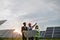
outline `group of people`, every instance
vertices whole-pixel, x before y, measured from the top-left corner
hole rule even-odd
[[[24,36],[24,31],[29,31],[27,30],[31,31],[35,26],[35,29],[38,29],[38,26],[36,22],[32,27],[31,23],[28,23],[28,27],[26,26],[26,22],[23,22],[23,25],[21,29],[22,35],[22,40],[27,40],[27,37]],[[29,37],[28,40],[34,40],[34,37]],[[36,39],[37,40],[38,40],[37,36]]]

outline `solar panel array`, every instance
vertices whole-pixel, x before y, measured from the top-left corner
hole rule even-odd
[[[21,37],[21,35],[17,33],[12,32],[15,30],[12,29],[10,30],[0,30],[0,37],[12,38],[13,37],[14,38]]]
[[[1,25],[6,21],[8,20],[0,20],[0,25]]]
[[[60,38],[60,27],[48,27],[45,33],[45,37],[48,38]]]

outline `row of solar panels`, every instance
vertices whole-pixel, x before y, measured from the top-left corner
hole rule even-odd
[[[14,38],[19,37],[17,38],[21,37],[21,35],[17,33],[14,32],[14,29],[8,29],[6,30],[0,30],[0,37],[5,37],[10,38]],[[40,31],[40,37],[44,37],[44,35],[45,31]],[[35,33],[32,33],[33,36]],[[30,34],[30,36],[31,36],[31,35]]]
[[[60,38],[60,27],[48,27],[45,33],[45,37],[50,38]]]
[[[4,37],[11,38],[21,37],[21,35],[13,32],[15,30],[13,29],[9,29],[5,30],[0,30],[0,37]],[[0,20],[0,25],[1,25],[7,21],[8,20]]]
[[[49,27],[46,29],[46,31],[40,31],[40,36],[43,37],[43,38],[46,37],[46,38],[60,38],[60,27]],[[10,34],[10,37],[12,34],[11,34],[12,32],[9,31],[9,30],[5,30],[1,32],[0,30],[0,36],[3,36],[8,34],[9,35]],[[0,25],[3,24],[6,20],[2,20],[0,21]],[[5,32],[5,31],[7,31]],[[2,32],[3,32],[3,33]],[[2,34],[2,35],[1,35]]]
[[[60,38],[60,27],[48,27],[46,31],[40,31],[40,37],[45,38],[45,37],[48,38]],[[0,30],[0,37],[9,37],[9,38],[13,36],[14,37],[18,36],[19,37],[22,35],[19,35],[13,32],[15,30]]]
[[[17,33],[14,32],[14,29],[9,29],[5,30],[0,30],[0,37],[12,38],[17,38],[21,37],[21,35]]]

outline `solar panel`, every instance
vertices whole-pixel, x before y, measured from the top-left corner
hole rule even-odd
[[[13,33],[14,29],[9,30],[11,29],[7,30],[0,30],[0,37],[12,38],[13,37],[14,38],[22,36],[19,34],[18,36],[18,33],[14,33],[14,31]]]
[[[45,37],[45,31],[40,31],[40,37],[43,38]]]
[[[48,27],[47,30],[52,30],[54,28],[52,27]]]
[[[56,38],[54,37],[59,38],[60,38],[60,27],[55,27],[54,33],[53,37]]]
[[[51,38],[52,36],[52,34],[48,34],[44,36],[47,38]]]
[[[54,34],[54,36],[52,37],[56,38],[60,38],[60,34]]]
[[[53,38],[60,38],[60,27],[48,27],[45,34],[45,37],[50,38],[50,37]]]
[[[53,27],[48,27],[45,34],[45,37],[50,38],[52,37]]]
[[[11,32],[15,29],[11,29],[11,30],[0,30],[0,37],[3,37],[8,34],[8,31],[10,32],[11,31]]]
[[[60,34],[60,32],[54,32],[54,34]]]
[[[0,20],[0,25],[4,23],[6,20]]]
[[[55,27],[55,31],[60,31],[60,27]]]
[[[52,34],[52,31],[46,31],[46,36],[48,34]]]

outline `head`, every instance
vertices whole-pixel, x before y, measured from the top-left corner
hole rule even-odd
[[[31,23],[28,23],[28,26],[31,27]]]
[[[38,25],[36,25],[35,29],[38,29]]]
[[[26,22],[23,22],[23,25],[26,26]]]

